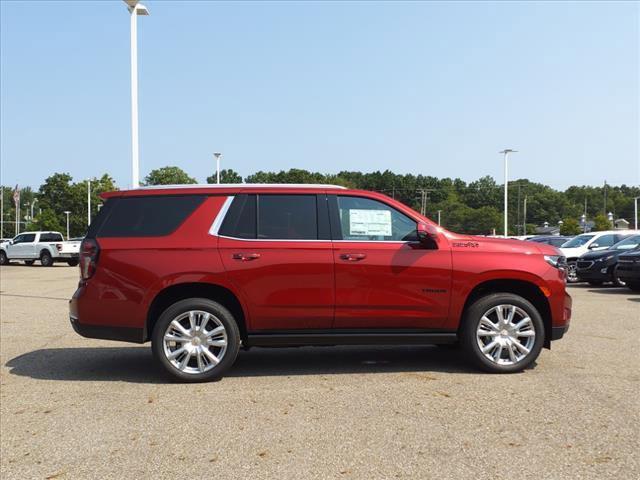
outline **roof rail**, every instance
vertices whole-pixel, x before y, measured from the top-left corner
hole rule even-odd
[[[210,188],[214,189],[219,188],[315,188],[338,189],[346,189],[346,187],[328,184],[293,184],[283,183],[279,184],[259,183],[236,183],[232,184],[180,184],[164,185],[142,186],[137,189],[144,190],[160,189],[183,188]]]

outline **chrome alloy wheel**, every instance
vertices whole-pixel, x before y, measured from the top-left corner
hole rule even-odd
[[[483,355],[492,362],[499,365],[513,365],[523,360],[531,351],[535,342],[536,331],[532,320],[524,310],[516,306],[508,305],[498,305],[490,309],[482,316],[477,328],[476,335],[477,343]]]
[[[198,310],[183,312],[170,322],[164,334],[163,341],[164,354],[171,364],[180,371],[189,374],[199,374],[209,371],[219,364],[226,352],[228,342],[227,333],[223,324],[218,318],[209,312]]]

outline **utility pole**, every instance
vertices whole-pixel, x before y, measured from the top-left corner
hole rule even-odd
[[[0,185],[0,238],[4,238],[4,187]]]
[[[441,211],[443,210],[437,210],[438,225],[440,226],[441,224]]]
[[[604,184],[604,209],[603,209],[605,216],[607,213],[607,183],[605,179]]]
[[[640,197],[634,197],[634,213],[635,225],[634,229],[637,230],[638,228],[638,200]]]
[[[433,191],[434,189],[421,188],[417,190],[420,192],[421,198],[421,214],[426,217],[426,208],[428,196],[429,192]]]

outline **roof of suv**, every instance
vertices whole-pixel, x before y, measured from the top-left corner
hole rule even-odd
[[[116,196],[138,196],[142,195],[177,194],[194,194],[229,193],[247,190],[257,190],[280,189],[289,192],[296,191],[322,191],[334,189],[339,190],[344,190],[347,188],[339,185],[319,184],[252,184],[243,183],[239,184],[192,184],[170,185],[144,186],[137,189],[123,190],[102,193],[101,198],[108,198]]]

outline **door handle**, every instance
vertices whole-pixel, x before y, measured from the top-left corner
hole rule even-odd
[[[340,255],[341,260],[352,261],[358,261],[362,260],[366,258],[366,254],[362,253],[345,253]]]
[[[231,256],[234,260],[247,261],[251,261],[260,258],[260,254],[258,253],[235,253]]]

